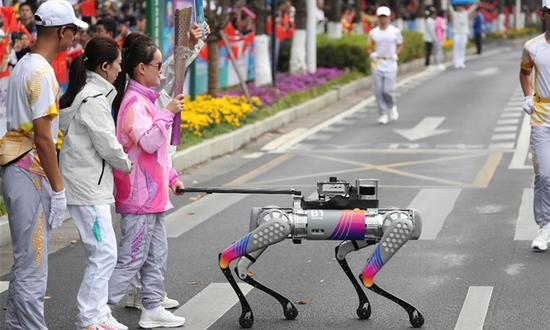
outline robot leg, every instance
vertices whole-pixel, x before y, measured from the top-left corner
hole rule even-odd
[[[283,306],[286,316],[295,318],[297,314],[297,310],[288,299],[280,296],[284,301],[278,299],[274,292],[255,281],[248,274],[248,269],[268,246],[276,244],[288,237],[291,232],[291,223],[284,211],[277,209],[268,209],[257,215],[263,219],[260,225],[240,240],[223,250],[219,257],[219,265],[224,275],[238,296],[242,308],[242,312],[239,321],[240,325],[244,328],[248,328],[252,327],[254,318],[252,311],[244,295],[237,284],[229,269],[230,263],[237,258],[241,258],[235,270],[241,279],[276,298]]]
[[[341,267],[348,278],[351,282],[355,289],[359,299],[359,305],[356,311],[359,318],[363,320],[368,319],[371,315],[371,308],[370,303],[365,293],[355,277],[352,272],[347,262],[346,257],[351,252],[357,251],[370,245],[375,244],[367,240],[359,241],[348,240],[340,243],[335,249],[336,258]]]
[[[421,313],[413,306],[382,289],[374,283],[374,277],[388,260],[411,238],[416,239],[420,236],[420,229],[421,223],[420,216],[413,210],[397,210],[388,212],[385,216],[383,224],[383,235],[380,242],[375,248],[374,252],[368,260],[363,272],[360,277],[365,287],[393,301],[405,309],[408,314],[411,325],[416,328],[420,327],[424,324],[424,319]],[[418,223],[418,228],[414,227]]]

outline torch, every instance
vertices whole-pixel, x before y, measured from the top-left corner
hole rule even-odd
[[[193,51],[189,49],[190,41],[191,19],[193,12],[192,8],[177,9],[175,13],[175,35],[174,58],[175,79],[174,83],[173,96],[175,97],[183,92],[184,82],[188,64],[187,66],[188,59],[193,56]],[[181,141],[181,114],[177,114],[174,120],[172,127],[171,145],[179,145]]]

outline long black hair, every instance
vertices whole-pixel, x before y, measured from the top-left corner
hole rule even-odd
[[[135,68],[141,63],[147,64],[152,61],[158,48],[149,36],[139,33],[130,33],[125,39],[122,49],[122,70],[114,83],[117,90],[117,95],[113,103],[115,122],[118,116],[119,109],[122,102],[127,84],[127,75],[132,79],[135,79]]]
[[[84,54],[78,57],[72,62],[69,73],[69,82],[68,89],[60,99],[60,108],[67,108],[72,104],[76,96],[86,84],[87,70],[94,71],[105,62],[109,64],[113,63],[118,57],[120,51],[117,44],[113,39],[102,37],[96,37],[89,41],[85,49]]]

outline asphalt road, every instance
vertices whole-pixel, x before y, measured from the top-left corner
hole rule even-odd
[[[417,307],[425,317],[424,329],[550,329],[549,258],[547,253],[530,252],[530,242],[535,232],[531,212],[533,175],[527,148],[528,129],[521,108],[518,75],[520,47],[509,46],[495,49],[480,57],[469,60],[466,69],[429,70],[400,80],[398,100],[399,121],[379,127],[374,103],[365,94],[355,95],[348,100],[266,136],[240,151],[187,171],[182,176],[187,186],[291,187],[301,189],[307,197],[314,192],[316,182],[334,175],[344,179],[375,178],[380,180],[380,206],[417,207],[424,216],[424,232],[420,241],[411,241],[395,255],[376,277],[375,283]],[[206,196],[189,195],[175,201],[178,206],[168,218],[170,252],[166,284],[168,295],[184,304],[177,312],[189,319],[185,329],[237,329],[240,307],[217,265],[218,253],[245,234],[248,228],[250,207],[268,205],[291,206],[291,198],[284,196]],[[256,329],[410,329],[406,313],[391,301],[367,291],[373,310],[370,320],[359,321],[355,314],[358,299],[353,288],[334,259],[334,248],[339,242],[304,241],[300,246],[285,241],[268,249],[252,268],[254,278],[296,302],[299,314],[295,321],[284,320],[280,304],[255,288],[246,294],[254,312]],[[72,329],[77,314],[76,296],[85,258],[79,242],[51,254],[46,314],[50,329]],[[348,261],[354,273],[359,274],[373,249],[368,248],[350,255]],[[113,314],[131,328],[137,328],[139,310],[121,308]],[[0,295],[0,304],[5,307],[6,291]],[[4,314],[0,312],[0,325],[4,323]],[[0,278],[8,282],[8,274]]]

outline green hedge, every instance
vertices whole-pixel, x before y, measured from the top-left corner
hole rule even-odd
[[[366,74],[370,73],[370,65],[368,56],[366,50],[368,35],[346,35],[337,40],[330,39],[324,34],[320,34],[317,39],[317,65],[320,67],[336,67],[340,69],[348,68],[354,71],[358,71]],[[421,33],[415,32],[403,31],[404,44],[404,48],[400,55],[399,60],[400,64],[424,56],[424,44]],[[278,66],[279,71],[286,72],[288,71],[290,55],[290,42],[282,43]]]

